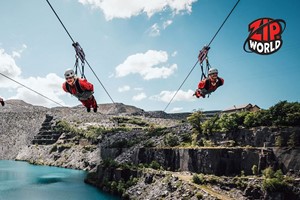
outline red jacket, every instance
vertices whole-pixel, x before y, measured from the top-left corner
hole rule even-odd
[[[211,82],[211,79],[210,81],[208,77],[208,79],[204,79],[199,82],[198,87],[198,88],[202,90],[202,89],[206,89],[208,93],[213,92],[220,86],[224,84],[224,79],[219,77],[218,76],[217,82],[214,86]]]
[[[67,83],[70,89],[70,93],[76,96],[78,93],[82,93],[84,91],[94,91],[93,84],[89,83],[86,79],[76,78],[75,81],[75,84],[72,86],[70,85],[66,82],[63,83],[62,87],[65,92],[69,92],[66,85]],[[76,85],[77,85],[77,87],[79,82],[79,88],[76,87]],[[77,84],[76,82],[77,80],[78,82]]]

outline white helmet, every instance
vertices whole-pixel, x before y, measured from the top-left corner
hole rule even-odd
[[[218,70],[215,68],[211,68],[210,70],[209,68],[208,75],[210,75],[214,73],[218,73]]]
[[[75,77],[75,75],[74,70],[70,69],[69,69],[67,70],[66,70],[64,74],[65,78],[74,77]]]

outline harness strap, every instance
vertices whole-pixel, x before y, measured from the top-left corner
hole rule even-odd
[[[79,81],[77,78],[75,81],[75,86],[76,92],[75,96],[79,93],[83,93],[84,92],[79,83]],[[67,83],[66,84],[66,88],[69,93],[72,94],[71,90],[71,86]]]
[[[204,46],[200,52],[198,56],[198,58],[200,65],[202,74],[201,75],[201,80],[206,79],[207,77],[205,72],[204,71],[203,66],[203,62],[206,58],[206,68],[208,69],[206,69],[208,72],[209,68],[209,64],[207,54],[208,56],[208,52],[210,48],[209,46]]]
[[[198,59],[200,63],[201,65],[202,63],[207,56],[208,52],[210,48],[209,46],[204,46],[200,52],[198,56]]]
[[[79,44],[78,42],[75,42],[71,45],[74,47],[76,54],[75,71],[77,76],[78,61],[78,57],[80,59],[81,63],[81,69],[82,67],[81,74],[81,78],[85,78],[84,72],[85,58],[85,54],[83,50]]]
[[[85,54],[83,50],[79,44],[78,42],[74,42],[72,45],[75,49],[76,54],[80,59],[83,64],[85,61]]]
[[[205,87],[204,87],[208,92],[210,87],[211,82],[209,78],[207,78],[205,83]],[[217,76],[216,88],[217,88],[222,85],[223,85],[222,80],[218,77]],[[211,92],[213,92],[212,90]]]

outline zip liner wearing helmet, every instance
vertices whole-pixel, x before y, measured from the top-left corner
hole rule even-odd
[[[76,53],[75,58],[76,56],[75,66],[74,64],[75,71],[72,69],[67,69],[64,74],[66,80],[63,84],[62,87],[64,91],[69,93],[78,98],[78,99],[86,108],[88,113],[89,112],[90,112],[92,107],[94,112],[97,112],[97,103],[93,94],[94,94],[94,89],[93,84],[89,83],[86,78],[84,74],[85,56],[85,54],[78,42],[74,42],[72,45],[74,48]],[[81,74],[81,78],[78,78],[77,75],[78,70],[79,70]],[[81,69],[80,71],[79,64],[79,60],[80,59],[81,65]]]
[[[211,68],[211,67],[208,60],[208,52],[210,48],[211,47],[205,46],[204,46],[202,50],[200,52],[198,56],[198,58],[200,65],[202,74],[201,75],[201,80],[198,85],[198,88],[193,95],[194,96],[196,96],[198,98],[203,97],[204,99],[207,94],[209,98],[209,96],[210,94],[216,90],[216,89],[224,84],[224,79],[220,77],[218,77],[218,70],[215,68]],[[204,72],[203,65],[203,61],[206,60],[206,68]]]
[[[78,78],[75,73],[73,69],[67,69],[64,74],[66,81],[63,83],[62,87],[65,92],[69,93],[78,98],[78,99],[86,108],[88,113],[89,112],[90,112],[92,107],[94,112],[97,112],[97,103],[93,95],[94,91],[94,89],[93,84],[89,83],[85,78]]]
[[[67,69],[64,74],[66,80],[63,84],[62,87],[64,91],[69,93],[78,98],[78,99],[86,108],[88,113],[89,112],[90,112],[92,107],[94,112],[97,112],[97,108],[98,106],[95,98],[93,94],[94,94],[94,89],[93,84],[88,82],[84,74],[85,58],[85,54],[78,42],[74,42],[72,45],[74,48],[76,53],[75,57],[76,57],[74,68],[75,68],[75,72],[73,69]],[[80,71],[81,76],[81,78],[77,78],[77,72]],[[81,70],[80,70],[79,63],[79,59],[81,63]]]

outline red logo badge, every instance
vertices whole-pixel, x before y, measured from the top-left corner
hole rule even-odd
[[[268,55],[274,53],[280,49],[283,43],[281,35],[285,29],[286,25],[285,21],[281,19],[261,18],[256,20],[255,20],[249,24],[248,31],[250,32],[248,37],[245,42],[243,47],[246,52],[250,53],[254,52],[258,54],[264,55]],[[246,45],[248,45],[248,49],[246,49]]]

